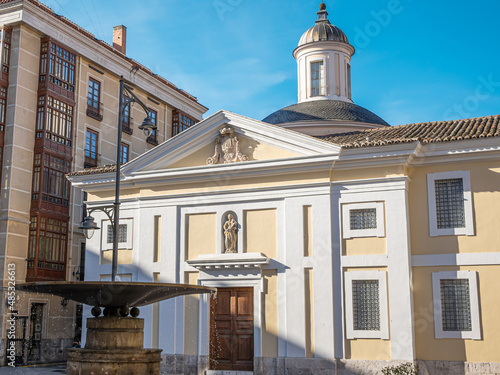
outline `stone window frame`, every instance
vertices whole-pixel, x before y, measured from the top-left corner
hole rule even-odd
[[[465,235],[470,236],[474,235],[473,211],[472,202],[472,197],[470,177],[470,171],[451,171],[449,172],[440,172],[427,174],[428,209],[429,211],[429,233],[430,237],[448,235]],[[436,205],[435,182],[439,180],[446,180],[449,179],[462,179],[463,185],[464,206],[465,228],[445,228],[439,229],[437,226],[437,210]]]
[[[385,237],[384,202],[363,202],[361,203],[351,203],[343,204],[342,209],[342,227],[343,239],[366,237]],[[350,225],[350,212],[353,210],[359,210],[361,209],[376,209],[377,227],[375,228],[367,229],[351,230]]]
[[[432,273],[432,289],[433,295],[435,339],[464,339],[481,340],[481,331],[479,307],[478,284],[478,275],[476,271],[440,271]],[[440,281],[443,279],[467,279],[469,283],[471,321],[472,327],[471,331],[444,331],[442,325],[442,317],[441,296]]]
[[[345,305],[345,325],[346,339],[370,338],[388,340],[389,338],[388,301],[387,288],[387,271],[352,271],[344,273]],[[380,330],[354,330],[353,304],[353,294],[352,285],[354,280],[377,280],[379,283],[379,294]]]

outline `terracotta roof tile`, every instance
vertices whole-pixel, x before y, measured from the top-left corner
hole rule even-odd
[[[80,171],[70,172],[72,173],[67,174],[67,176],[79,176],[97,174],[116,172],[116,166],[117,165],[113,164],[111,165],[107,165],[96,167],[84,169]]]
[[[500,115],[491,116],[467,119],[448,121],[417,123],[405,125],[339,134],[316,137],[318,138],[339,145],[343,148],[371,147],[378,146],[419,141],[423,144],[485,138],[496,137],[500,137]]]

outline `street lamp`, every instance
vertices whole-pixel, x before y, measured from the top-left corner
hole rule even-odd
[[[118,131],[117,143],[116,162],[115,195],[115,200],[112,206],[91,209],[79,228],[83,230],[86,238],[90,239],[96,229],[100,229],[95,222],[93,217],[89,215],[96,210],[102,211],[107,215],[110,220],[113,231],[112,273],[112,281],[116,281],[117,267],[119,224],[119,214],[120,174],[121,143],[122,133],[122,120],[125,109],[130,103],[138,103],[146,113],[147,116],[139,127],[144,133],[146,137],[150,136],[157,127],[149,115],[149,111],[147,107],[133,92],[133,88],[125,84],[122,75],[120,79],[119,96]],[[127,95],[124,97],[124,90]]]

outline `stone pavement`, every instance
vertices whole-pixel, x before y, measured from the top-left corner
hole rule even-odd
[[[60,364],[56,365],[43,365],[23,367],[15,367],[15,368],[7,366],[4,367],[0,367],[0,375],[51,375],[66,374],[66,364]]]

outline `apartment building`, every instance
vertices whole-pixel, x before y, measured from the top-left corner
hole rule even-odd
[[[146,106],[158,129],[147,139],[137,127],[147,115],[141,106],[132,104],[123,110],[123,119],[120,163],[126,163],[201,120],[207,109],[194,97],[126,55],[126,26],[116,26],[113,31],[113,45],[106,43],[36,0],[5,0],[0,2],[1,54],[0,98],[0,161],[1,165],[0,234],[0,272],[2,280],[1,329],[0,362],[4,364],[9,326],[5,324],[13,312],[16,317],[15,334],[17,362],[24,363],[55,361],[64,359],[66,347],[71,346],[79,331],[74,319],[82,308],[61,298],[18,292],[12,305],[8,303],[9,276],[15,275],[15,282],[81,280],[84,276],[85,239],[78,227],[84,213],[84,195],[80,189],[73,188],[64,176],[69,172],[116,163],[117,132],[119,107],[119,82],[120,76]]]

